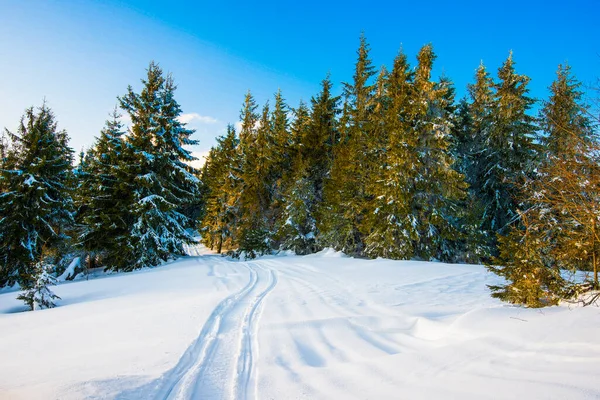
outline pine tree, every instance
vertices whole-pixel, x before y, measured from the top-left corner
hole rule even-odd
[[[38,262],[33,266],[32,281],[25,286],[21,294],[16,298],[24,301],[31,311],[55,307],[54,301],[61,298],[50,290],[49,286],[56,285],[57,279],[52,275],[53,265],[44,260],[39,262]]]
[[[524,75],[520,75],[515,72],[512,52],[497,73],[500,82],[496,84],[492,102],[491,125],[476,133],[484,136],[483,145],[479,153],[478,177],[474,187],[485,207],[482,229],[494,233],[504,233],[510,223],[518,219],[517,210],[520,184],[529,175],[535,167],[536,147],[533,141],[537,129],[534,123],[534,118],[528,114],[535,100],[527,96],[528,92],[527,85],[530,79]]]
[[[487,178],[486,161],[484,157],[490,138],[493,125],[494,105],[494,83],[482,62],[475,73],[475,84],[468,84],[468,90],[471,101],[468,107],[470,132],[466,134],[467,147],[464,152],[465,175],[467,183],[470,185],[470,192],[476,197],[482,196]]]
[[[455,250],[461,254],[461,258],[465,261],[477,263],[483,260],[489,260],[495,241],[495,233],[482,228],[486,220],[485,213],[488,206],[485,202],[485,191],[484,187],[488,178],[488,167],[487,162],[483,155],[488,150],[487,145],[493,125],[494,105],[494,83],[482,62],[475,72],[475,83],[467,85],[470,101],[463,99],[459,104],[456,115],[456,123],[452,132],[452,141],[451,152],[456,161],[454,167],[457,172],[463,174],[468,185],[467,197],[459,205],[461,216],[460,222],[464,235],[457,243],[460,248]]]
[[[242,122],[239,147],[241,154],[242,165],[240,177],[239,208],[240,213],[237,238],[238,242],[238,255],[242,253],[249,258],[253,258],[258,255],[268,253],[272,247],[272,238],[269,223],[269,209],[272,200],[270,188],[272,182],[268,179],[272,160],[268,152],[271,135],[270,107],[266,103],[260,115],[256,112],[257,106],[249,91],[246,96],[240,118]]]
[[[219,254],[224,249],[232,249],[236,244],[235,236],[239,209],[237,202],[239,198],[235,192],[239,184],[240,163],[237,148],[239,142],[234,127],[229,125],[227,129],[227,135],[217,139],[218,145],[210,151],[202,176],[202,180],[207,189],[205,196],[205,212],[200,225],[204,243],[212,249],[216,249]]]
[[[453,90],[448,79],[442,79],[437,84],[431,80],[431,70],[436,57],[431,45],[426,45],[419,52],[414,81],[414,88],[411,111],[412,115],[412,134],[416,136],[416,163],[413,167],[416,171],[416,178],[411,184],[413,188],[410,209],[411,218],[415,223],[417,238],[413,243],[416,256],[423,259],[434,259],[451,260],[453,242],[460,236],[461,232],[458,222],[459,212],[457,208],[458,202],[464,198],[466,186],[463,177],[452,168],[454,162],[449,151],[450,136],[453,125]]]
[[[523,203],[530,205],[526,212],[520,214],[520,224],[515,224],[508,236],[500,238],[500,257],[494,261],[502,267],[489,267],[493,272],[506,278],[508,284],[491,287],[494,296],[510,302],[537,307],[556,303],[562,298],[569,297],[584,290],[599,289],[598,272],[600,264],[600,146],[595,136],[587,107],[582,102],[582,94],[579,89],[580,85],[572,76],[568,67],[559,66],[556,79],[550,88],[551,95],[540,112],[545,154],[534,176],[527,179],[523,196]],[[582,285],[578,282],[568,281],[560,274],[563,270],[579,270],[593,271],[591,279]]]
[[[570,156],[582,151],[582,147],[588,146],[595,140],[592,123],[589,118],[588,108],[583,102],[583,93],[581,89],[581,85],[572,74],[570,66],[558,65],[557,77],[550,87],[551,97],[544,105],[540,113],[540,124],[544,134],[541,139],[548,156]]]
[[[538,225],[529,221],[526,214],[521,213],[520,217],[523,227],[512,227],[508,235],[499,238],[499,256],[492,261],[498,265],[489,265],[488,270],[504,278],[508,283],[504,285],[489,285],[492,296],[513,304],[520,304],[530,307],[541,307],[556,304],[564,296],[565,282],[561,275],[560,269],[555,265],[548,267],[544,252],[546,240]]]
[[[79,179],[77,220],[82,226],[79,239],[82,248],[88,255],[88,260],[92,269],[95,265],[96,259],[108,269],[128,269],[130,260],[125,256],[131,253],[130,228],[133,223],[133,216],[129,209],[133,201],[134,188],[128,173],[131,167],[128,163],[132,162],[127,144],[124,140],[125,130],[120,120],[121,116],[115,108],[93,147],[79,165],[77,175]]]
[[[368,234],[365,240],[367,256],[376,257],[383,257],[397,259],[411,258],[413,254],[412,240],[416,239],[416,235],[413,231],[414,223],[410,219],[409,206],[412,195],[410,183],[414,176],[415,136],[410,134],[411,120],[409,112],[413,90],[412,82],[413,76],[405,54],[400,52],[395,59],[393,68],[387,79],[386,91],[387,103],[383,108],[382,127],[388,139],[384,144],[385,148],[385,162],[373,177],[373,198],[365,224]]]
[[[10,140],[10,148],[6,149],[1,176],[3,192],[0,196],[0,286],[12,285],[17,281],[23,288],[31,285],[35,278],[35,264],[39,261],[43,248],[56,249],[60,242],[68,239],[65,234],[66,227],[73,223],[73,202],[71,196],[73,150],[68,145],[68,135],[64,130],[58,131],[54,114],[45,103],[38,109],[30,108],[26,110],[16,133],[5,131]]]
[[[307,254],[315,252],[321,249],[319,242],[320,233],[317,224],[323,201],[323,188],[325,180],[330,168],[332,155],[332,145],[336,140],[337,135],[336,116],[338,112],[338,98],[333,96],[331,92],[332,85],[329,76],[322,81],[322,88],[320,93],[311,99],[311,108],[310,113],[302,102],[296,113],[296,118],[291,130],[298,143],[298,149],[291,176],[283,196],[284,209],[278,225],[283,249],[292,249],[298,254]]]
[[[147,266],[153,266],[172,257],[184,255],[183,245],[194,243],[194,239],[187,229],[192,227],[192,222],[181,212],[184,206],[193,202],[200,194],[200,184],[197,171],[187,163],[195,159],[191,153],[182,146],[197,144],[189,137],[195,131],[187,129],[178,119],[181,113],[180,107],[174,98],[175,86],[171,77],[165,78],[161,69],[157,64],[151,63],[147,71],[147,78],[143,80],[144,88],[138,95],[130,86],[126,95],[119,99],[120,106],[129,113],[132,123],[131,131],[126,140],[131,153],[130,176],[134,176],[132,184],[134,188],[132,210],[133,224],[131,228],[130,265],[127,270]]]
[[[359,48],[357,52],[358,56],[353,77],[353,83],[344,83],[344,105],[340,129],[341,137],[334,149],[334,156],[330,176],[326,183],[325,192],[327,207],[327,219],[322,222],[323,240],[326,245],[347,253],[359,255],[364,253],[364,236],[360,228],[364,221],[368,196],[366,189],[367,181],[371,178],[368,174],[373,168],[368,156],[368,143],[375,130],[371,114],[375,103],[376,87],[371,81],[376,73],[369,57],[369,46],[364,35],[361,35]]]

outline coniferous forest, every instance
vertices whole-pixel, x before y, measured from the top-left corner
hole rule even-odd
[[[339,94],[333,93],[332,77],[326,75],[319,92],[308,101],[291,107],[279,90],[271,101],[259,106],[249,91],[242,102],[239,132],[231,125],[211,150],[200,172],[188,164],[195,159],[185,146],[197,144],[190,129],[178,119],[182,111],[175,98],[176,83],[155,63],[150,63],[139,94],[129,86],[90,149],[81,153],[76,167],[67,132],[58,128],[57,118],[47,104],[26,109],[16,132],[5,130],[0,145],[0,287],[19,284],[26,304],[52,307],[52,295],[46,285],[79,259],[76,270],[99,267],[116,272],[154,266],[184,255],[184,245],[194,243],[197,231],[206,247],[234,257],[251,258],[288,249],[303,256],[329,247],[355,257],[428,260],[456,263],[484,263],[493,272],[505,278],[505,284],[491,287],[492,297],[537,308],[599,288],[600,248],[600,143],[598,139],[598,117],[586,103],[584,89],[568,65],[559,65],[547,99],[537,100],[529,97],[529,77],[521,74],[511,53],[496,72],[481,64],[477,68],[465,98],[458,100],[450,77],[432,78],[436,56],[431,45],[422,46],[414,62],[400,51],[390,68],[377,68],[370,59],[368,42],[362,35],[352,78]],[[122,114],[127,114],[132,124],[127,130],[121,121]]]

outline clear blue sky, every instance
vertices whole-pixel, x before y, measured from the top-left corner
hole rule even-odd
[[[519,72],[531,76],[531,95],[544,99],[559,63],[568,61],[579,79],[585,83],[594,83],[600,75],[600,0],[544,1],[450,1],[410,2],[394,1],[352,2],[300,1],[296,2],[168,1],[64,0],[0,0],[0,127],[15,128],[24,109],[31,105],[39,105],[45,97],[57,115],[60,127],[67,129],[75,149],[90,145],[116,101],[116,96],[124,94],[129,83],[139,90],[139,83],[150,60],[156,60],[166,70],[172,72],[179,86],[177,98],[185,113],[196,114],[206,118],[192,118],[190,125],[197,130],[196,138],[202,141],[194,150],[200,153],[206,151],[229,122],[236,122],[245,92],[250,88],[262,105],[279,87],[292,107],[302,98],[307,100],[319,90],[319,83],[329,70],[336,85],[351,78],[360,32],[364,31],[371,46],[374,64],[389,66],[401,45],[412,61],[421,45],[432,43],[438,56],[435,67],[436,74],[444,73],[454,81],[459,95],[463,95],[481,59],[493,74],[512,48]]]

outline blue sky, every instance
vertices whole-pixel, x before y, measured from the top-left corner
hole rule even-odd
[[[39,105],[44,97],[56,112],[60,127],[68,130],[75,150],[91,145],[116,101],[116,96],[124,94],[130,83],[136,90],[150,60],[155,60],[166,70],[172,72],[179,86],[177,98],[202,144],[193,149],[200,154],[206,151],[229,122],[236,123],[245,91],[250,89],[262,105],[279,87],[290,104],[294,107],[301,98],[307,100],[319,90],[319,83],[329,71],[336,85],[351,78],[360,32],[364,31],[371,46],[374,64],[389,66],[401,46],[412,61],[421,45],[432,43],[438,56],[434,72],[448,75],[455,83],[459,95],[463,95],[481,59],[493,74],[512,48],[519,72],[531,76],[531,95],[544,99],[559,63],[568,61],[577,77],[585,83],[594,83],[600,75],[600,32],[598,28],[599,0],[547,1],[454,1],[406,2],[399,1],[353,2],[304,1],[300,2],[168,1],[64,0],[0,0],[0,127],[15,128],[24,109],[31,105]]]

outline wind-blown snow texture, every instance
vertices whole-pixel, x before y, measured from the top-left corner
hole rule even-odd
[[[0,293],[0,399],[318,399],[503,399],[520,398],[543,399],[588,399],[600,398],[600,308],[555,307],[538,311],[507,306],[490,298],[485,285],[497,280],[482,267],[433,263],[351,259],[331,251],[303,257],[289,256],[269,257],[247,262],[229,260],[192,247],[194,255],[154,269],[62,284],[54,289],[62,299],[54,309],[24,313],[16,292]]]

